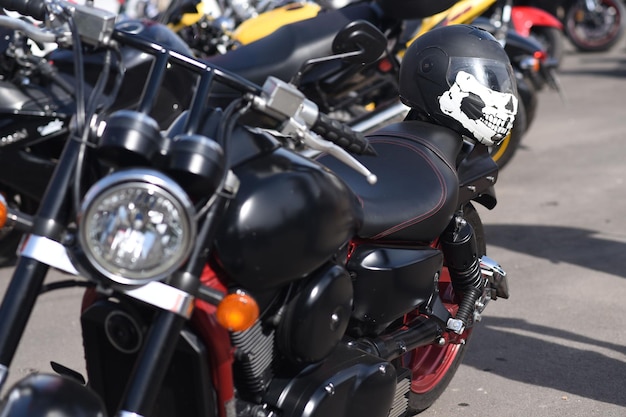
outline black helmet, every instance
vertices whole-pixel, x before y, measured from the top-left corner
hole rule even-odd
[[[417,38],[407,49],[401,65],[399,91],[401,100],[423,119],[449,127],[462,134],[471,137],[488,146],[498,144],[509,132],[512,127],[518,106],[515,76],[506,53],[503,48],[490,33],[479,28],[467,25],[451,25],[434,29]]]

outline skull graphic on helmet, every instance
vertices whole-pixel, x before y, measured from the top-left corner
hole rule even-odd
[[[494,91],[480,83],[473,75],[463,71],[458,71],[453,85],[439,97],[439,102],[441,111],[460,122],[477,140],[488,146],[496,145],[506,136],[513,126],[518,107],[518,100],[513,94]]]

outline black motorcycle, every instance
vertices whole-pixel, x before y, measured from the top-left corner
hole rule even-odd
[[[57,42],[63,47],[73,46],[77,75],[81,74],[83,52],[133,48],[150,57],[152,65],[137,110],[101,111],[99,93],[122,82],[121,60],[105,59],[89,101],[77,81],[70,132],[35,216],[8,208],[1,221],[27,234],[0,309],[0,389],[6,379],[28,319],[41,292],[77,284],[86,286],[80,316],[88,378],[55,363],[56,374],[33,374],[11,386],[0,405],[3,417],[28,416],[199,416],[401,416],[428,408],[443,391],[459,366],[473,330],[489,300],[509,296],[504,271],[485,255],[486,241],[474,201],[492,209],[496,203],[493,187],[498,171],[485,146],[448,128],[418,121],[399,122],[365,137],[325,115],[293,85],[272,76],[261,86],[155,42],[128,27],[115,27],[113,14],[70,3],[5,0],[3,6],[40,19],[54,12],[52,31],[3,16],[0,25],[13,27],[39,42]],[[164,131],[150,114],[164,85],[164,74],[173,67],[182,67],[192,81],[189,107]],[[334,59],[355,62],[377,58],[386,46],[386,38],[365,22],[352,22],[337,34]],[[225,108],[210,107],[208,97],[217,86],[240,92]],[[85,278],[45,284],[46,275],[51,266]],[[317,160],[307,157],[302,148],[317,151]]]

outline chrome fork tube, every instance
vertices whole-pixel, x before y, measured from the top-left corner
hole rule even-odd
[[[0,306],[0,368],[0,389],[1,389],[18,346],[31,314],[49,268],[49,266],[32,258],[25,256],[20,256]],[[37,214],[33,219],[33,227],[32,234],[60,241],[66,217],[70,211],[68,207],[70,186],[81,145],[77,138],[72,138],[67,141],[66,145],[42,200]]]

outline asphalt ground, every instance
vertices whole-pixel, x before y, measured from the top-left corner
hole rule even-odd
[[[508,273],[511,298],[490,302],[474,334],[465,359],[445,393],[423,416],[428,417],[485,417],[626,416],[626,333],[622,317],[626,317],[626,220],[626,41],[607,53],[591,54],[575,53],[569,47],[559,74],[565,96],[565,102],[553,91],[541,91],[536,118],[514,159],[500,174],[497,185],[498,205],[492,212],[479,207],[486,230],[489,256],[499,261]],[[55,360],[79,370],[84,368],[78,316],[80,290],[65,290],[43,295],[32,316],[11,368],[9,384],[32,371],[50,371],[49,360]],[[0,295],[4,290],[12,269],[0,269]],[[50,278],[58,279],[61,275],[53,273]]]

